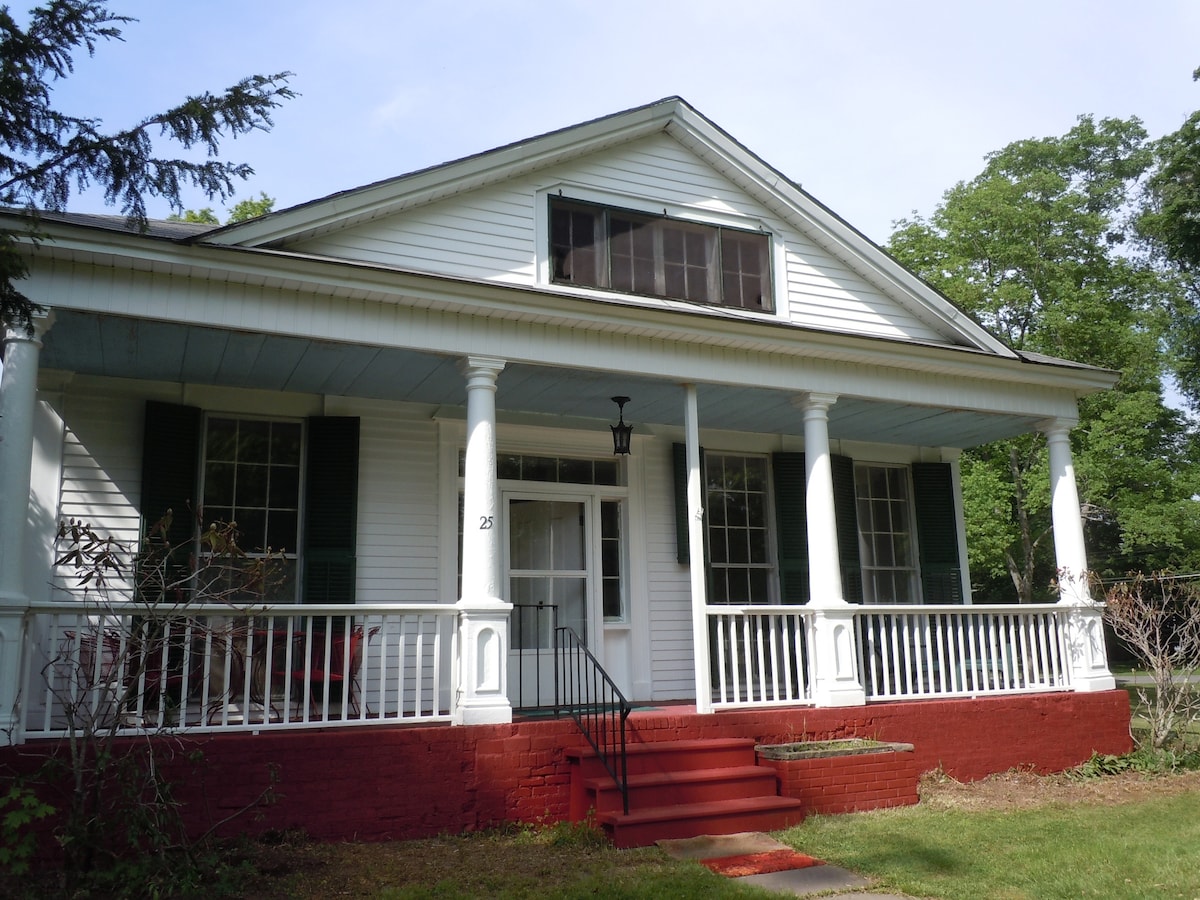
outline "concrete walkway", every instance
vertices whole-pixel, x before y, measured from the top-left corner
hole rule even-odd
[[[733,880],[772,890],[782,894],[800,897],[823,893],[823,900],[910,900],[904,894],[870,892],[871,880],[836,866],[823,864],[809,867],[758,875],[741,876]],[[796,849],[756,831],[734,834],[659,841],[658,845],[672,858],[702,860]],[[840,893],[829,894],[832,890]]]

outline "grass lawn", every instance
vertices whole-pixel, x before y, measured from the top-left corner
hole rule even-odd
[[[814,817],[779,837],[806,852],[879,880],[877,884],[917,896],[945,898],[1003,898],[1007,900],[1092,897],[1119,898],[1200,898],[1200,790],[1115,805],[1080,804],[1039,806],[1013,810],[963,810],[916,807],[845,816]]]
[[[953,800],[926,784],[920,806],[842,816],[812,817],[799,827],[775,835],[803,852],[876,879],[875,888],[921,897],[1011,900],[1093,897],[1114,898],[1200,898],[1200,773],[1152,777],[1127,773],[1083,782],[1024,774],[977,785],[950,784]],[[389,898],[608,898],[779,897],[713,874],[696,863],[671,860],[656,848],[619,851],[582,829],[557,826],[544,829],[525,828],[390,844],[295,845],[275,847],[257,860],[262,874],[237,896],[274,899],[343,896]]]

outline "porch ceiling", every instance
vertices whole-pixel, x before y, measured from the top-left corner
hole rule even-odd
[[[465,383],[458,369],[459,358],[410,350],[328,342],[81,313],[60,308],[44,340],[41,367],[83,374],[459,406],[465,404]],[[518,413],[608,421],[615,416],[611,396],[626,395],[632,398],[626,410],[627,422],[648,425],[683,426],[682,391],[677,383],[642,375],[509,363],[499,381],[497,399],[498,413]],[[842,397],[830,411],[831,438],[928,446],[968,447],[1027,432],[1036,427],[1034,418]],[[804,422],[790,392],[703,383],[698,392],[700,425],[705,429],[802,435]]]

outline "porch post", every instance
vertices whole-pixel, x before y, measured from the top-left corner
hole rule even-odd
[[[707,587],[704,544],[703,495],[699,449],[697,388],[694,384],[685,384],[685,437],[687,472],[687,505],[692,621],[697,714],[712,713],[712,698],[708,620],[707,613]]]
[[[503,360],[471,356],[461,363],[467,384],[467,431],[464,488],[462,595],[459,601],[459,697],[455,715],[458,724],[496,724],[512,722],[512,709],[507,693],[508,628],[511,605],[501,599],[500,532],[497,521],[498,495],[496,473],[495,397],[498,377],[505,364]]]
[[[838,400],[835,394],[808,393],[797,399],[803,411],[807,525],[810,583],[810,607],[813,611],[812,623],[813,699],[816,706],[852,706],[866,704],[865,690],[859,681],[856,645],[854,607],[844,599],[837,535],[835,504],[828,430],[828,410]]]
[[[20,707],[20,693],[25,615],[29,606],[25,577],[27,523],[30,511],[30,491],[38,365],[41,337],[52,323],[52,314],[34,317],[34,333],[30,336],[23,327],[5,321],[2,343],[3,367],[0,377],[0,481],[6,502],[0,502],[0,746],[23,743],[23,717]]]
[[[1103,627],[1103,604],[1091,600],[1088,581],[1089,573],[1087,562],[1081,512],[1068,434],[1075,421],[1057,419],[1043,424],[1049,451],[1052,523],[1060,598],[1057,605],[1065,608],[1065,630],[1072,686],[1077,691],[1098,691],[1115,689],[1115,680],[1108,668]]]

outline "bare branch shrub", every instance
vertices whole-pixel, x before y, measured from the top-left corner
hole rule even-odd
[[[70,896],[122,896],[135,884],[137,896],[166,896],[198,890],[218,862],[211,836],[228,820],[271,799],[275,773],[264,772],[265,789],[249,806],[210,824],[201,835],[189,830],[167,774],[181,762],[190,763],[190,777],[203,778],[203,754],[189,748],[173,734],[200,679],[187,680],[189,662],[220,649],[233,650],[236,624],[221,626],[222,616],[212,614],[213,605],[246,612],[262,604],[281,576],[278,554],[248,555],[239,548],[235,523],[211,525],[186,546],[174,547],[169,540],[170,512],[149,529],[137,552],[77,520],[63,522],[59,530],[55,564],[71,573],[67,592],[80,608],[65,630],[50,635],[50,656],[42,672],[53,701],[53,714],[65,730],[63,753],[51,756],[36,778],[54,790],[56,811],[55,836],[62,850],[63,887]]]
[[[1120,640],[1125,643],[1153,678],[1153,686],[1135,686],[1138,698],[1149,720],[1150,740],[1154,749],[1160,749],[1177,739],[1188,726],[1200,719],[1200,692],[1192,680],[1200,670],[1200,591],[1194,583],[1163,575],[1146,575],[1140,573],[1107,588],[1104,617]]]

